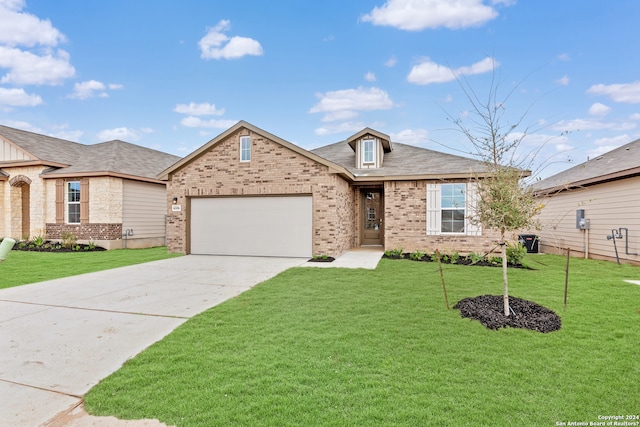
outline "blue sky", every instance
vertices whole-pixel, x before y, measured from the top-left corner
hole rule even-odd
[[[0,123],[87,144],[118,139],[184,156],[242,119],[284,139],[309,149],[343,140],[367,126],[390,135],[392,140],[457,154],[469,153],[471,147],[446,117],[471,119],[470,106],[451,70],[455,71],[481,98],[487,95],[492,79],[498,82],[499,97],[508,95],[503,124],[512,123],[524,116],[523,127],[533,131],[523,142],[524,152],[538,151],[533,169],[544,166],[543,177],[640,137],[640,66],[635,44],[640,38],[640,1],[393,0],[323,1],[277,0],[266,1],[140,0],[79,1],[75,0],[0,0]]]

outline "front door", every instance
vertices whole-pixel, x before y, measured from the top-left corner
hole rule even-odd
[[[362,245],[383,245],[383,213],[382,190],[366,190],[361,194],[363,195],[362,230]]]

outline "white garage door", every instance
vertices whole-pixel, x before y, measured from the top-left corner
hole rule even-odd
[[[279,197],[234,197],[212,198],[195,198],[191,200],[191,254],[197,254],[301,257],[310,257],[312,253],[312,196]]]

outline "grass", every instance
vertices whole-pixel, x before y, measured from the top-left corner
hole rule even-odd
[[[548,426],[567,421],[598,421],[598,415],[638,414],[640,398],[640,286],[624,283],[623,279],[640,279],[640,268],[572,258],[567,311],[563,310],[564,258],[546,255],[526,258],[534,270],[510,270],[511,293],[553,309],[563,318],[562,330],[547,334],[517,329],[488,330],[477,322],[461,318],[457,310],[446,310],[436,264],[383,259],[376,271],[336,269],[293,268],[221,305],[200,314],[133,359],[87,394],[85,404],[89,413],[129,419],[154,418],[176,426],[246,425],[401,426],[432,425],[489,426],[503,425]],[[451,305],[464,297],[501,292],[501,268],[446,265],[444,271]]]
[[[169,254],[165,246],[145,249],[124,249],[96,252],[66,252],[62,253],[17,251],[11,251],[4,262],[0,264],[0,289],[64,277],[152,261],[173,257],[180,254]]]

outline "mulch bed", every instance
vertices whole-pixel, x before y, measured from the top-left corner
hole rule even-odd
[[[504,316],[503,300],[503,296],[489,295],[484,295],[475,297],[465,298],[459,301],[453,308],[459,309],[462,317],[474,319],[479,321],[486,327],[490,329],[496,330],[502,327],[512,327],[532,330],[544,333],[552,332],[561,329],[561,319],[555,312],[534,302],[514,297],[509,297],[509,304],[512,311],[509,316]]]
[[[308,260],[308,262],[331,262],[335,261],[335,257],[331,257],[327,256],[329,257],[315,257]]]
[[[19,251],[42,252],[86,252],[105,251],[106,249],[102,247],[94,245],[80,244],[77,243],[70,246],[62,246],[62,244],[58,242],[45,241],[45,242],[38,244],[28,241],[23,241],[15,243],[13,250]]]
[[[460,256],[454,261],[447,257],[443,259],[441,261],[442,264],[449,264],[492,267],[501,267],[501,263],[493,262],[486,259],[473,261],[469,256]],[[404,253],[400,255],[390,255],[384,254],[381,258],[392,259],[402,259],[420,262],[436,262],[428,253],[419,259],[411,258],[411,253]],[[532,270],[533,268],[519,264],[507,263],[508,268],[519,268]]]

